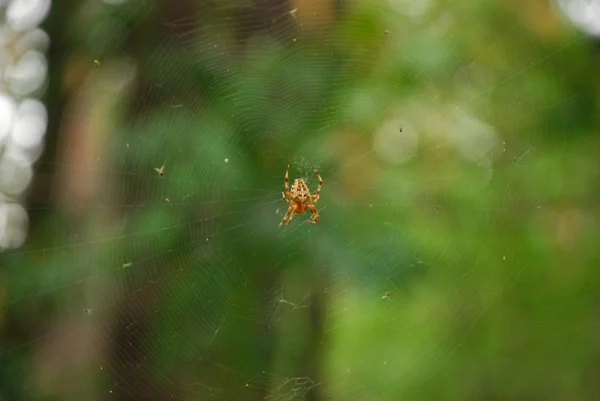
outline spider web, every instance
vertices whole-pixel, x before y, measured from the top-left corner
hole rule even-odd
[[[111,400],[360,400],[504,398],[527,393],[542,398],[565,396],[572,387],[552,381],[579,369],[575,356],[591,352],[583,344],[568,352],[551,347],[587,326],[580,321],[532,347],[528,312],[520,312],[522,303],[552,303],[590,277],[586,267],[596,254],[590,239],[597,226],[590,189],[598,178],[592,151],[599,141],[586,133],[598,124],[595,94],[588,81],[595,64],[586,39],[570,30],[551,6],[539,1],[530,5],[414,2],[181,2],[180,9],[133,0],[121,5],[104,4],[78,17],[73,58],[89,62],[65,109],[55,149],[40,163],[29,207],[31,230],[25,247],[1,254],[0,327],[5,333],[0,350],[1,394],[12,399]],[[290,163],[290,179],[303,178],[312,192],[319,183],[312,170],[317,167],[324,180],[317,225],[307,224],[311,214],[297,215],[291,225],[276,229],[288,206],[281,198],[286,164]],[[546,295],[530,289],[532,285],[559,285],[564,266],[576,252],[579,275]],[[542,327],[557,317],[551,313],[538,318]],[[100,21],[110,28],[90,29],[91,21]],[[513,343],[513,331],[525,336],[522,344]],[[570,306],[584,308],[573,295]]]

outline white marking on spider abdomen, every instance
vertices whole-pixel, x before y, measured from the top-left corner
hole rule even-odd
[[[310,193],[306,185],[303,180],[299,179],[295,179],[293,184],[292,187],[292,195],[293,195],[295,199],[303,201],[309,198],[310,197]]]

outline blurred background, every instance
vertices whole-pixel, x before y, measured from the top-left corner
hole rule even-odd
[[[0,400],[558,400],[596,400],[600,398],[600,220],[600,53],[600,2],[579,0],[482,1],[197,0],[0,0]],[[291,164],[290,179],[303,178],[314,194],[318,181],[312,170],[318,168],[324,181],[318,208],[321,222],[309,225],[309,213],[297,216],[289,226],[277,227],[288,208],[281,195],[286,165]]]

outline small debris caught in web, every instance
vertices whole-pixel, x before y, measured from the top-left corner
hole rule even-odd
[[[224,161],[226,163],[230,162],[229,161],[229,158],[225,158]]]
[[[384,295],[380,298],[383,299],[390,299],[390,291],[386,291]]]
[[[166,159],[164,163],[160,168],[155,168],[154,170],[158,172],[160,176],[164,176],[164,171],[166,163]]]
[[[98,66],[102,65],[101,64],[99,60],[97,59],[94,60],[94,64],[96,64]]]

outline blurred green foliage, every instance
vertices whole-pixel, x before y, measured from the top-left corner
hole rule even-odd
[[[25,249],[0,255],[0,399],[361,400],[424,400],[503,399],[586,400],[598,397],[598,232],[598,57],[588,40],[571,31],[546,2],[457,2],[430,6],[422,15],[410,16],[418,7],[409,1],[393,6],[378,2],[299,4],[294,14],[283,3],[167,2],[130,1],[119,6],[91,2],[56,4],[48,29],[61,48],[50,99],[67,99],[51,118],[65,122],[52,133],[58,139],[39,170],[51,189],[32,191],[30,240]],[[311,190],[317,186],[311,168],[318,166],[326,182],[318,206],[322,220],[315,226],[305,224],[306,215],[297,216],[291,226],[276,230],[286,207],[280,196],[286,164],[292,163],[291,178],[305,177]],[[402,134],[418,136],[418,149],[406,163],[386,163],[375,143],[381,124],[396,119],[408,122]],[[154,171],[165,164],[163,178]]]

